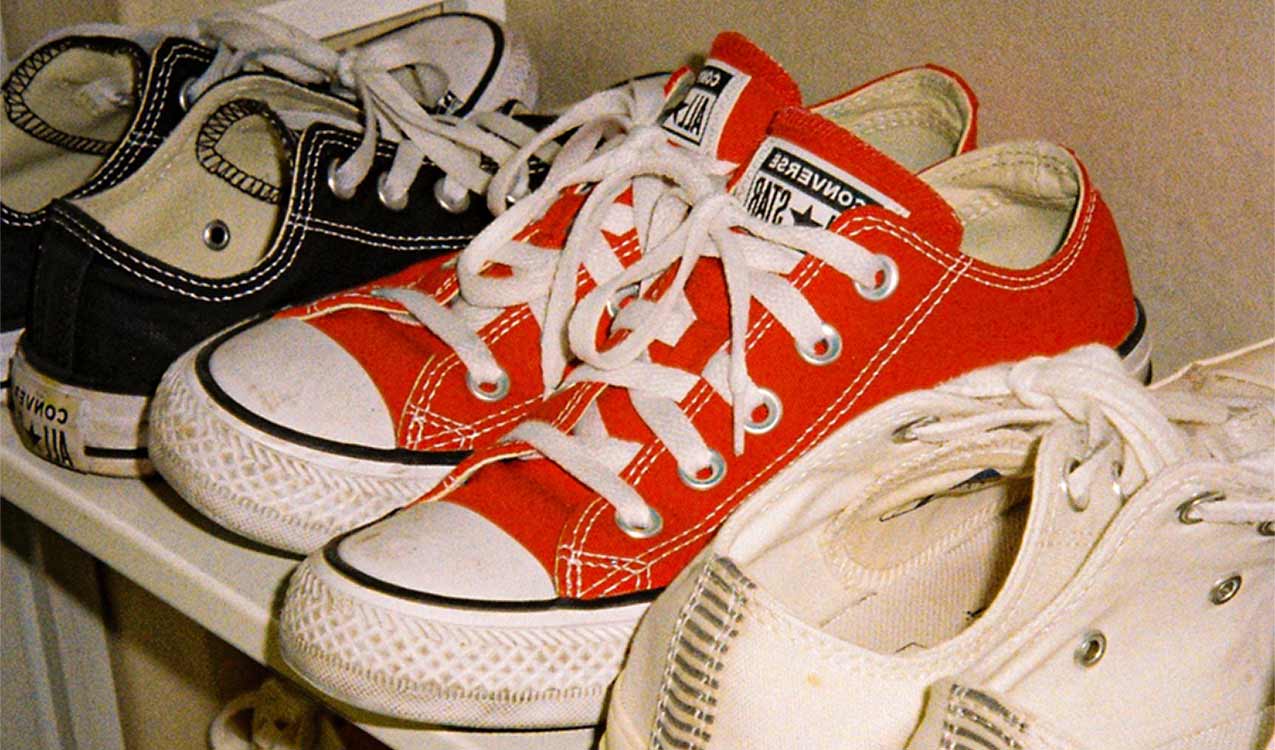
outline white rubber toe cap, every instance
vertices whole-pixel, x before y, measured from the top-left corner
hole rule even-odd
[[[422,594],[493,602],[546,600],[557,597],[552,580],[539,561],[516,540],[483,516],[462,506],[443,501],[435,501],[416,505],[400,511],[342,539],[333,552],[338,566],[383,583]]]
[[[248,411],[272,423],[309,436],[371,448],[396,448],[394,421],[373,381],[353,357],[319,330],[299,319],[273,318],[235,334],[216,347],[209,358],[209,370],[213,380],[229,398]]]

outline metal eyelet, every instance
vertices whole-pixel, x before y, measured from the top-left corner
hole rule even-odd
[[[651,518],[645,526],[635,526],[628,523],[617,513],[613,517],[617,527],[627,535],[635,539],[646,539],[654,536],[662,530],[663,524],[661,515],[653,508],[648,508]]]
[[[500,376],[494,381],[480,382],[474,379],[471,373],[466,372],[466,384],[471,393],[481,400],[489,402],[496,402],[507,396],[510,390],[510,381],[507,373],[501,372]]]
[[[1269,521],[1258,523],[1257,530],[1258,534],[1262,536],[1272,537],[1275,536],[1275,522]]]
[[[436,200],[443,209],[453,214],[458,214],[462,213],[468,209],[471,203],[470,194],[467,190],[460,199],[454,200],[447,195],[445,188],[445,183],[446,177],[442,177],[437,180],[434,185],[433,192]]]
[[[382,205],[393,211],[401,211],[407,207],[408,203],[408,195],[405,191],[401,196],[396,199],[392,199],[388,194],[386,189],[388,174],[383,172],[378,178],[377,183],[377,188],[378,198]]]
[[[1123,503],[1128,497],[1120,483],[1120,477],[1124,469],[1123,461],[1117,460],[1112,465],[1112,486],[1115,496]]]
[[[828,364],[839,358],[842,348],[842,340],[837,330],[827,323],[821,324],[822,336],[811,349],[807,349],[798,344],[797,349],[801,357],[807,362],[813,365],[820,366]],[[818,350],[821,344],[824,350]]]
[[[196,77],[190,77],[183,82],[179,90],[178,103],[182,110],[189,110],[195,101],[192,95],[191,89],[196,80]]]
[[[1178,506],[1178,520],[1184,524],[1189,525],[1200,523],[1203,519],[1190,515],[1195,507],[1201,504],[1215,502],[1225,499],[1225,494],[1217,491],[1202,492]]]
[[[346,192],[339,189],[336,178],[336,173],[340,166],[340,159],[334,158],[329,161],[327,169],[327,185],[334,196],[341,200],[350,200],[354,195],[354,189]]]
[[[507,206],[511,207],[524,198],[531,194],[531,190],[528,184],[520,183],[513,188],[506,196],[505,201]]]
[[[709,463],[692,474],[685,473],[682,468],[678,466],[678,475],[685,484],[692,489],[703,490],[710,488],[718,484],[724,476],[726,468],[724,459],[719,452],[710,450]],[[706,472],[707,476],[700,476]]]
[[[607,301],[607,310],[612,318],[616,317],[627,301],[638,297],[640,293],[640,289],[639,284],[635,282],[618,289],[614,298]]]
[[[228,246],[231,236],[228,226],[221,219],[215,219],[207,223],[202,234],[204,244],[210,249],[216,251],[222,250]]]
[[[1068,478],[1082,463],[1081,459],[1071,458],[1067,463],[1059,478],[1060,491],[1067,497],[1069,506],[1076,512],[1084,512],[1088,506],[1087,500],[1082,501],[1082,499],[1075,496],[1072,492]]]
[[[751,412],[748,420],[743,424],[743,429],[750,434],[764,434],[774,428],[778,423],[782,414],[782,404],[776,394],[772,390],[761,388],[759,392],[761,396],[761,403],[752,411],[755,412],[757,408],[764,408],[766,413],[760,420],[753,420]]]
[[[1220,605],[1225,603],[1232,599],[1240,590],[1242,583],[1242,577],[1238,574],[1234,574],[1215,583],[1210,592],[1209,597],[1210,601],[1215,605]]]
[[[881,271],[883,277],[880,283],[873,287],[867,287],[856,281],[855,287],[860,296],[869,301],[880,301],[889,297],[897,287],[899,279],[899,271],[897,265],[890,256],[883,254],[877,254],[876,257],[880,260],[882,267]]]
[[[1104,657],[1107,646],[1107,639],[1101,631],[1090,631],[1085,634],[1074,653],[1075,663],[1087,668],[1095,665]]]
[[[914,432],[916,428],[922,427],[936,423],[940,420],[934,416],[923,416],[900,425],[891,434],[892,441],[898,443],[903,443],[912,442],[917,439]]]

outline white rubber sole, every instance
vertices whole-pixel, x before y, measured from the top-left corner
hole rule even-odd
[[[280,638],[284,660],[314,686],[334,697],[367,710],[399,718],[446,725],[496,729],[557,728],[595,725],[601,720],[606,692],[618,672],[634,627],[648,605],[646,601],[602,608],[468,608],[438,600],[412,599],[376,590],[352,581],[316,553],[303,562],[293,574],[280,619]]]
[[[63,383],[42,373],[29,364],[19,349],[11,360],[9,406],[19,438],[31,452],[57,465],[85,473],[125,477],[141,477],[155,472],[145,450],[147,426],[146,417],[149,397],[118,394],[77,387]]]
[[[169,367],[157,391],[151,411],[150,453],[157,470],[189,504],[222,526],[242,536],[278,549],[304,554],[322,546],[328,540],[400,508],[429,490],[451,470],[446,465],[410,465],[359,459],[313,449],[260,430],[231,414],[208,393],[199,380],[195,362],[202,344],[183,355]]]

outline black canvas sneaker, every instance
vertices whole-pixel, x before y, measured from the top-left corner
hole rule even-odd
[[[525,49],[496,24],[478,16],[452,14],[434,17],[340,55],[322,48],[301,50],[297,58],[330,75],[349,96],[328,93],[284,77],[253,73],[235,75],[198,94],[188,113],[144,164],[112,188],[51,203],[35,274],[29,322],[13,362],[11,402],[16,428],[28,448],[47,460],[80,471],[122,476],[148,474],[145,416],[149,398],[168,364],[198,340],[239,320],[361,283],[462,246],[492,218],[481,193],[498,165],[534,134],[534,118],[513,118],[493,111],[516,104],[534,106],[535,82]],[[537,180],[546,164],[533,158],[529,174]]]
[[[115,185],[139,166],[185,114],[182,86],[205,75],[214,56],[215,40],[119,27],[97,26],[69,29],[32,47],[7,73],[3,84],[4,117],[0,119],[0,185],[0,285],[0,381],[7,388],[9,362],[27,318],[30,286],[40,235],[53,198],[89,195]]]

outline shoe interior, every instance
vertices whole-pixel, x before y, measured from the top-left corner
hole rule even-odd
[[[0,140],[3,144],[0,169],[4,185],[4,204],[18,211],[33,212],[79,187],[93,175],[128,129],[137,107],[136,79],[140,60],[126,48],[100,49],[72,45],[53,55],[47,46],[27,57],[12,71],[5,85],[5,117],[0,118]]]
[[[954,208],[964,227],[961,252],[990,265],[1013,269],[1030,269],[1049,259],[1070,235],[1080,196],[1082,181],[1079,165],[1065,149],[1041,141],[1006,144],[975,150],[934,166],[919,175]]]
[[[275,112],[286,112],[291,116],[356,121],[354,108],[275,77],[255,75],[231,79],[214,87],[197,100],[191,110],[163,144],[133,175],[110,189],[74,202],[100,223],[117,239],[163,263],[206,278],[225,278],[249,271],[270,252],[287,203],[294,138]],[[317,179],[322,179],[325,171],[319,167]]]
[[[745,573],[806,623],[836,638],[882,654],[908,653],[935,647],[959,634],[982,614],[1001,589],[1017,554],[1026,522],[1031,479],[1002,477],[994,474],[977,475],[945,491],[922,479],[890,491],[852,512],[833,513],[796,535],[772,544],[741,566]],[[801,490],[825,501],[856,495],[860,488],[849,487],[831,466],[828,471],[808,476]]]
[[[927,68],[917,68],[889,76],[846,95],[814,107],[812,111],[836,123],[900,163],[911,171],[916,172],[956,154],[967,134],[972,115],[972,108],[968,96],[949,75]]]

